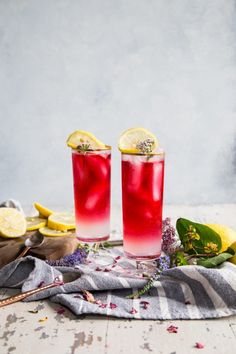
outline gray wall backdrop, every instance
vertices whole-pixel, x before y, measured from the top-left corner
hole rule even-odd
[[[16,198],[27,204],[35,200],[60,205],[73,205],[70,152],[65,143],[67,135],[75,129],[90,130],[106,143],[113,146],[113,193],[114,203],[120,203],[120,169],[119,154],[116,147],[120,132],[131,126],[144,126],[155,133],[166,152],[165,202],[186,204],[225,202],[236,202],[236,3],[232,0],[0,0],[0,199]]]

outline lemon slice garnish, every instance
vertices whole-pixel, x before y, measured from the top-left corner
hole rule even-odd
[[[123,132],[123,133],[120,137],[118,145],[119,150],[124,153],[131,153],[129,154],[141,153],[143,152],[137,146],[147,141],[151,141],[152,143],[152,150],[151,152],[156,150],[158,146],[158,141],[154,134],[144,128],[131,128]]]
[[[105,149],[106,147],[106,145],[95,137],[92,133],[86,131],[80,130],[78,130],[69,135],[68,139],[67,140],[67,145],[73,149],[76,149],[78,146],[85,147],[87,146],[87,150]]]
[[[27,231],[31,231],[39,229],[45,226],[46,226],[47,222],[45,218],[35,217],[26,217],[27,227]]]
[[[62,212],[60,213],[54,213],[49,216],[48,221],[48,226],[49,228],[61,231],[72,230],[70,229],[75,229],[75,217],[73,213],[67,212]]]
[[[43,217],[47,218],[54,212],[49,209],[36,202],[35,201],[34,206],[39,213],[41,217]]]
[[[17,209],[13,208],[6,208],[2,207],[4,208],[0,208],[0,236],[8,238],[12,238],[19,237],[25,234],[26,230],[26,222],[25,218]]]
[[[39,232],[45,236],[52,237],[56,237],[67,236],[72,235],[72,232],[66,231],[55,230],[47,227],[43,227],[39,229]]]

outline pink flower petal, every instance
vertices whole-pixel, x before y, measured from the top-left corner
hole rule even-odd
[[[97,271],[101,271],[102,269],[98,267],[94,270]]]
[[[40,288],[41,287],[46,283],[43,281],[41,281],[38,285],[37,287]]]
[[[104,272],[110,272],[112,270],[107,268],[106,268],[105,267]]]
[[[204,344],[199,342],[196,342],[195,347],[199,349],[203,349],[204,348]]]
[[[57,309],[56,310],[57,314],[62,315],[65,311],[65,309],[63,308],[59,308]]]
[[[132,314],[136,314],[138,311],[134,308],[132,308],[130,312]]]
[[[111,308],[109,309],[113,309],[117,308],[117,305],[113,303],[110,303],[109,307]]]
[[[148,305],[151,304],[147,301],[141,301],[140,304],[143,305]]]
[[[95,303],[95,299],[93,295],[88,291],[86,290],[82,290],[82,292],[84,300],[85,300],[91,303]]]
[[[107,306],[107,304],[103,303],[102,302],[99,306],[99,307],[104,308],[108,307]]]
[[[168,332],[171,333],[178,333],[178,327],[174,326],[175,325],[170,325],[167,329]]]

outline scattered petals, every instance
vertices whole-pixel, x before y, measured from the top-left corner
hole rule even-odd
[[[48,319],[48,317],[45,317],[38,320],[40,321],[37,321],[41,323],[47,321]]]
[[[106,268],[105,267],[104,272],[110,272],[112,270],[107,268]]]
[[[121,256],[118,256],[114,259],[117,261],[121,259]]]
[[[151,304],[147,301],[142,301],[141,300],[140,305],[142,305],[142,308],[146,310],[147,309],[149,304]]]
[[[102,271],[102,269],[98,267],[94,270],[97,271]]]
[[[38,285],[37,287],[39,288],[43,286],[44,284],[45,286],[45,282],[43,281],[41,281]]]
[[[168,332],[171,333],[178,333],[178,327],[174,326],[175,325],[170,325],[167,329]]]
[[[85,300],[91,303],[95,303],[95,299],[93,295],[88,291],[86,290],[82,290],[84,300]]]
[[[132,308],[130,312],[132,314],[136,314],[138,311],[134,308]]]
[[[95,300],[95,302],[94,303],[98,305],[100,305],[102,303],[101,300]]]
[[[117,305],[113,303],[110,303],[109,307],[111,308],[109,309],[113,309],[117,308]]]
[[[28,312],[33,314],[37,314],[38,312],[38,310],[29,310]]]
[[[65,309],[61,307],[61,308],[56,309],[57,314],[62,315],[65,311]]]
[[[195,348],[202,349],[204,348],[204,344],[199,342],[196,342],[195,347]]]
[[[108,307],[107,306],[107,304],[103,303],[102,302],[99,306],[99,307],[104,308]]]

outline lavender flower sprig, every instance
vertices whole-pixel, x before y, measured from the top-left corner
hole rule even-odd
[[[73,267],[78,264],[80,264],[84,263],[85,259],[87,258],[87,254],[88,254],[86,249],[82,247],[79,247],[76,251],[71,254],[64,257],[58,260],[46,260],[46,263],[52,266],[56,266]]]
[[[170,268],[171,262],[170,257],[168,256],[161,256],[163,257],[159,257],[156,261],[157,267],[156,271],[149,279],[146,285],[141,289],[136,292],[129,295],[125,298],[132,299],[137,298],[143,295],[147,292],[152,288],[155,281],[159,280],[160,277],[162,273]]]
[[[162,251],[169,255],[171,255],[173,254],[180,249],[181,243],[181,242],[178,236],[177,236],[175,228],[171,225],[171,219],[167,217],[167,218],[163,220],[162,227]]]

